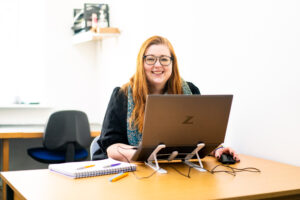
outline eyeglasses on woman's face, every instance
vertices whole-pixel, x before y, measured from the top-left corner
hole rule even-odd
[[[157,61],[158,58],[159,60],[159,61],[162,66],[166,66],[170,65],[171,61],[172,61],[172,57],[164,55],[159,56],[149,55],[145,55],[144,58],[145,63],[149,65],[154,65]]]

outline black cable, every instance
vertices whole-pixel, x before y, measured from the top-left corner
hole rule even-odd
[[[140,180],[143,179],[149,178],[153,176],[160,168],[151,173],[150,175],[141,177],[136,174],[135,171],[135,169],[134,171],[132,167],[131,170],[133,173],[135,177],[136,178]],[[127,150],[131,150],[136,148],[127,148],[119,146],[117,146],[117,150],[119,154],[123,156],[129,164],[131,163],[125,155],[119,151],[119,148]]]
[[[233,176],[236,176],[236,173],[239,172],[255,172],[259,173],[262,172],[258,169],[253,167],[239,168],[235,168],[228,165],[223,165],[221,164],[217,165],[210,170],[204,168],[200,166],[195,164],[194,167],[197,168],[203,169],[207,171],[212,174],[222,172],[227,173]],[[188,175],[186,175],[178,170],[174,166],[170,165],[171,168],[181,175],[188,178],[191,178],[190,174],[192,166],[189,166],[189,170],[187,174]],[[156,170],[148,176],[140,177],[134,172],[133,168],[131,169],[134,175],[137,179],[144,179],[149,178],[155,174],[160,168]],[[131,163],[125,155],[119,151],[119,148],[127,150],[137,149],[135,148],[127,148],[119,146],[117,146],[117,149],[118,153],[124,157],[128,163]],[[226,167],[230,169],[231,169],[231,171],[225,170],[217,170],[215,169],[221,166]],[[170,163],[169,161],[168,163]]]
[[[262,172],[258,169],[253,167],[239,168],[235,168],[227,165],[223,165],[219,164],[220,165],[216,165],[213,169],[210,170],[206,169],[204,170],[206,170],[212,174],[222,172],[224,172],[234,176],[236,176],[236,173],[239,172]],[[223,170],[216,170],[216,168],[220,167],[220,166],[229,168],[230,170],[231,168],[231,171]],[[199,167],[201,166],[197,166],[195,167],[200,168],[204,169],[205,168]]]
[[[187,175],[184,174],[174,167],[175,166],[170,165],[170,167],[176,171],[176,172],[185,177],[190,178],[192,178],[190,176],[190,172],[192,167],[189,167],[189,170]]]

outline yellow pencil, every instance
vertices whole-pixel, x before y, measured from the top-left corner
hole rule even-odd
[[[76,169],[78,170],[88,168],[96,166],[94,165],[87,165],[89,166],[84,166]]]
[[[112,182],[114,182],[118,180],[127,176],[128,176],[129,173],[127,172],[124,173],[123,171],[122,173],[120,173],[114,176],[109,180]]]

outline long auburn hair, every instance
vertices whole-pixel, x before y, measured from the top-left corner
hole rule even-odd
[[[177,58],[175,54],[174,49],[170,42],[166,38],[159,36],[152,36],[143,43],[138,54],[137,60],[136,71],[134,75],[130,79],[130,81],[122,86],[122,90],[128,95],[128,86],[132,87],[132,95],[134,103],[134,108],[131,116],[129,120],[130,127],[134,121],[133,125],[138,128],[139,132],[142,133],[143,127],[146,98],[149,93],[149,89],[144,68],[144,56],[147,49],[152,45],[165,45],[169,48],[172,59],[172,73],[169,79],[166,84],[166,90],[168,94],[182,94],[181,80],[178,68]]]

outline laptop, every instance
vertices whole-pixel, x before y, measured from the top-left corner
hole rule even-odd
[[[233,96],[234,95],[148,95],[145,108],[145,114],[142,138],[137,150],[131,159],[134,161],[146,161],[151,154],[159,144],[164,144],[167,146],[158,152],[157,159],[160,160],[164,160],[168,158],[173,151],[179,152],[175,159],[183,159],[186,155],[191,153],[195,149],[199,143],[203,143],[206,145],[198,152],[201,159],[214,150],[217,146],[224,142],[228,122]]]

